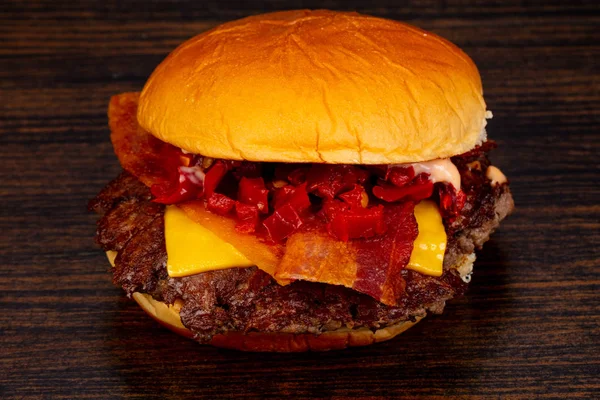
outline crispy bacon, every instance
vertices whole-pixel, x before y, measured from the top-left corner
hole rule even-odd
[[[155,184],[162,184],[173,180],[173,175],[177,173],[177,169],[181,162],[181,151],[175,147],[156,138],[139,126],[136,116],[139,98],[139,93],[128,92],[113,96],[110,101],[108,113],[111,132],[111,140],[116,154],[122,167],[140,180],[149,187]]]
[[[389,228],[385,234],[346,242],[336,240],[324,232],[315,232],[297,233],[291,236],[286,245],[286,250],[274,276],[279,280],[301,280],[345,286],[366,294],[387,305],[396,305],[399,297],[404,290],[404,283],[400,272],[408,262],[418,231],[417,224],[413,213],[414,204],[409,202],[387,207],[384,212],[384,219]]]

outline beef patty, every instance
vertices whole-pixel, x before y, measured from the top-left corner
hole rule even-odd
[[[445,221],[448,237],[443,276],[439,277],[427,276],[405,268],[401,274],[407,286],[396,307],[386,306],[370,297],[345,287],[299,281],[281,287],[267,274],[255,267],[218,270],[180,278],[172,278],[167,275],[164,227],[164,206],[151,202],[150,190],[129,173],[124,172],[102,190],[98,196],[89,203],[89,208],[103,215],[98,222],[96,240],[104,250],[118,251],[113,270],[114,283],[124,288],[129,296],[136,292],[148,293],[157,300],[172,304],[176,301],[182,305],[180,313],[182,323],[195,334],[196,340],[208,343],[213,335],[230,331],[243,331],[306,333],[319,333],[344,327],[353,328],[367,327],[374,330],[425,315],[427,311],[440,314],[447,300],[464,293],[466,285],[456,268],[487,240],[499,223],[513,208],[512,196],[506,184],[492,186],[484,173],[490,164],[485,153],[489,148],[479,149],[451,159],[461,172],[462,188],[468,197],[460,216],[453,221]]]

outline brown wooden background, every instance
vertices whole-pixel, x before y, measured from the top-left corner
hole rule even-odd
[[[275,397],[357,397],[600,398],[600,163],[600,8],[597,1],[412,1],[399,5],[391,1],[249,1],[245,2],[133,1],[64,2],[12,0],[0,4],[0,398],[98,398]],[[488,105],[495,115],[489,126],[489,135],[501,144],[492,159],[510,176],[518,209],[480,255],[468,296],[450,303],[444,315],[428,318],[397,340],[366,348],[320,354],[245,354],[200,346],[160,328],[111,284],[106,259],[93,242],[95,216],[85,212],[86,201],[120,170],[107,137],[106,105],[111,94],[140,89],[156,64],[181,41],[222,21],[259,12],[303,6],[352,9],[411,22],[449,38],[471,55],[481,70]]]

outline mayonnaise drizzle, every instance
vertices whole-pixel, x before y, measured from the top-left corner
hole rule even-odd
[[[197,185],[203,185],[204,183],[205,175],[199,166],[189,167],[181,166],[179,168],[181,172],[186,174],[187,178],[193,183]],[[180,183],[181,179],[185,179],[180,175]]]
[[[440,159],[429,161],[416,163],[396,165],[404,167],[412,166],[415,172],[415,176],[421,173],[427,173],[430,175],[430,179],[433,183],[440,182],[446,182],[452,184],[456,190],[460,190],[461,184],[461,178],[458,170],[448,157],[447,159]]]
[[[490,178],[491,184],[492,186],[505,183],[507,180],[506,176],[500,171],[497,167],[490,165],[487,170],[486,172],[486,176],[489,180]]]

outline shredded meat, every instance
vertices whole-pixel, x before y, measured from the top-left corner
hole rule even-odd
[[[235,268],[209,272],[181,278],[170,278],[167,274],[163,216],[164,206],[150,202],[150,192],[141,182],[125,172],[112,182],[89,204],[89,208],[105,215],[99,220],[96,241],[106,250],[118,251],[113,272],[115,284],[122,286],[129,296],[135,292],[149,293],[158,300],[171,304],[178,300],[184,302],[180,314],[183,324],[193,332],[199,341],[208,342],[214,334],[230,331],[262,331],[266,332],[317,333],[345,327],[354,328],[365,327],[376,329],[424,315],[428,311],[438,313],[442,311],[446,301],[465,292],[466,286],[455,268],[458,260],[481,246],[501,221],[514,208],[508,185],[491,186],[484,173],[489,165],[484,149],[452,159],[459,169],[467,196],[465,208],[461,216],[447,226],[448,244],[444,264],[444,274],[439,278],[428,276],[409,270],[401,271],[407,286],[396,307],[389,307],[365,295],[345,287],[297,281],[287,286],[280,286],[267,274],[256,268]]]

